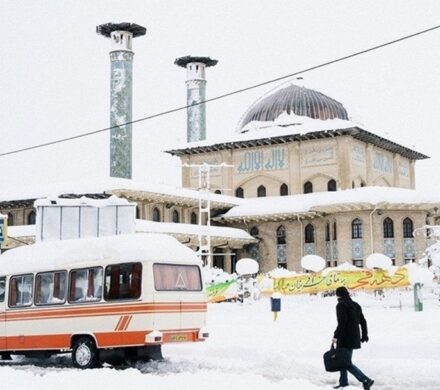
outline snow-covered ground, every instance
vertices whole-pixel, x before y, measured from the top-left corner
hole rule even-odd
[[[302,390],[329,389],[337,381],[338,373],[325,373],[321,356],[329,346],[336,323],[335,312],[336,297],[296,296],[282,299],[282,311],[275,323],[270,311],[268,299],[264,298],[250,305],[235,303],[209,304],[208,319],[211,338],[206,343],[169,345],[163,348],[165,361],[139,364],[135,367],[124,367],[116,369],[110,367],[82,371],[71,368],[69,356],[60,356],[47,361],[16,358],[10,363],[0,362],[0,378],[1,388],[8,389],[118,389],[204,389],[215,390],[245,389],[260,390],[281,389]],[[354,299],[361,303],[369,326],[370,341],[359,351],[355,351],[353,360],[365,373],[375,379],[374,389],[390,390],[415,389],[440,390],[440,302],[433,296],[425,297],[423,312],[414,312],[411,292],[400,293],[394,292],[382,300],[360,293]],[[351,386],[346,389],[359,389],[360,385],[354,378],[349,376]]]

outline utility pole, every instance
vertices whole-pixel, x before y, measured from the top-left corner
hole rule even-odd
[[[210,229],[211,223],[211,215],[210,211],[211,207],[211,186],[210,181],[212,168],[216,168],[233,167],[233,165],[228,165],[224,163],[220,164],[213,164],[204,163],[200,164],[183,164],[184,167],[194,168],[198,169],[198,181],[199,203],[198,226],[199,224],[198,237],[198,249],[197,254],[204,264],[204,265],[212,266],[211,240],[211,233]]]

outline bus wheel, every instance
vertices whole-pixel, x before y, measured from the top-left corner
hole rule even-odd
[[[74,367],[83,369],[90,368],[96,368],[99,364],[99,358],[98,351],[93,340],[88,337],[81,337],[75,341],[72,352],[72,359]]]

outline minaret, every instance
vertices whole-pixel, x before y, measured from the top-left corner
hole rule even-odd
[[[136,24],[128,23],[107,23],[96,27],[97,33],[111,39],[110,59],[111,65],[110,106],[110,126],[112,127],[110,135],[110,176],[113,177],[132,179],[132,124],[122,125],[132,121],[132,69],[133,61],[132,40],[136,37],[146,35],[146,28]]]
[[[187,112],[187,142],[194,142],[201,141],[206,139],[206,108],[205,104],[193,105],[205,100],[206,92],[206,87],[205,68],[216,65],[218,61],[207,57],[197,57],[187,56],[185,57],[177,58],[174,63],[179,66],[187,69],[187,78],[186,82],[187,88],[187,105],[192,107],[188,107]]]

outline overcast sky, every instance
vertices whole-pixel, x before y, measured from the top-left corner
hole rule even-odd
[[[335,0],[242,1],[238,0],[82,1],[51,0],[43,1],[1,0],[0,5],[0,44],[1,50],[0,93],[0,153],[27,146],[109,126],[109,40],[95,34],[95,25],[110,22],[133,22],[147,27],[147,36],[135,38],[133,114],[134,119],[186,104],[185,71],[173,64],[175,58],[184,55],[209,56],[219,60],[218,66],[208,69],[207,98],[293,72],[440,24],[440,0],[401,1]],[[415,149],[433,158],[416,163],[417,188],[430,191],[440,191],[440,103],[440,29],[404,42],[303,75],[304,83],[343,103],[350,116],[367,130]],[[108,177],[109,134],[102,134],[39,150],[0,158],[1,186],[7,186],[103,177]],[[161,153],[186,138],[186,114],[182,112],[134,125],[134,180],[180,185],[179,160]],[[208,141],[233,133],[242,114],[257,98],[277,85],[273,84],[220,101],[210,103],[207,108]]]

